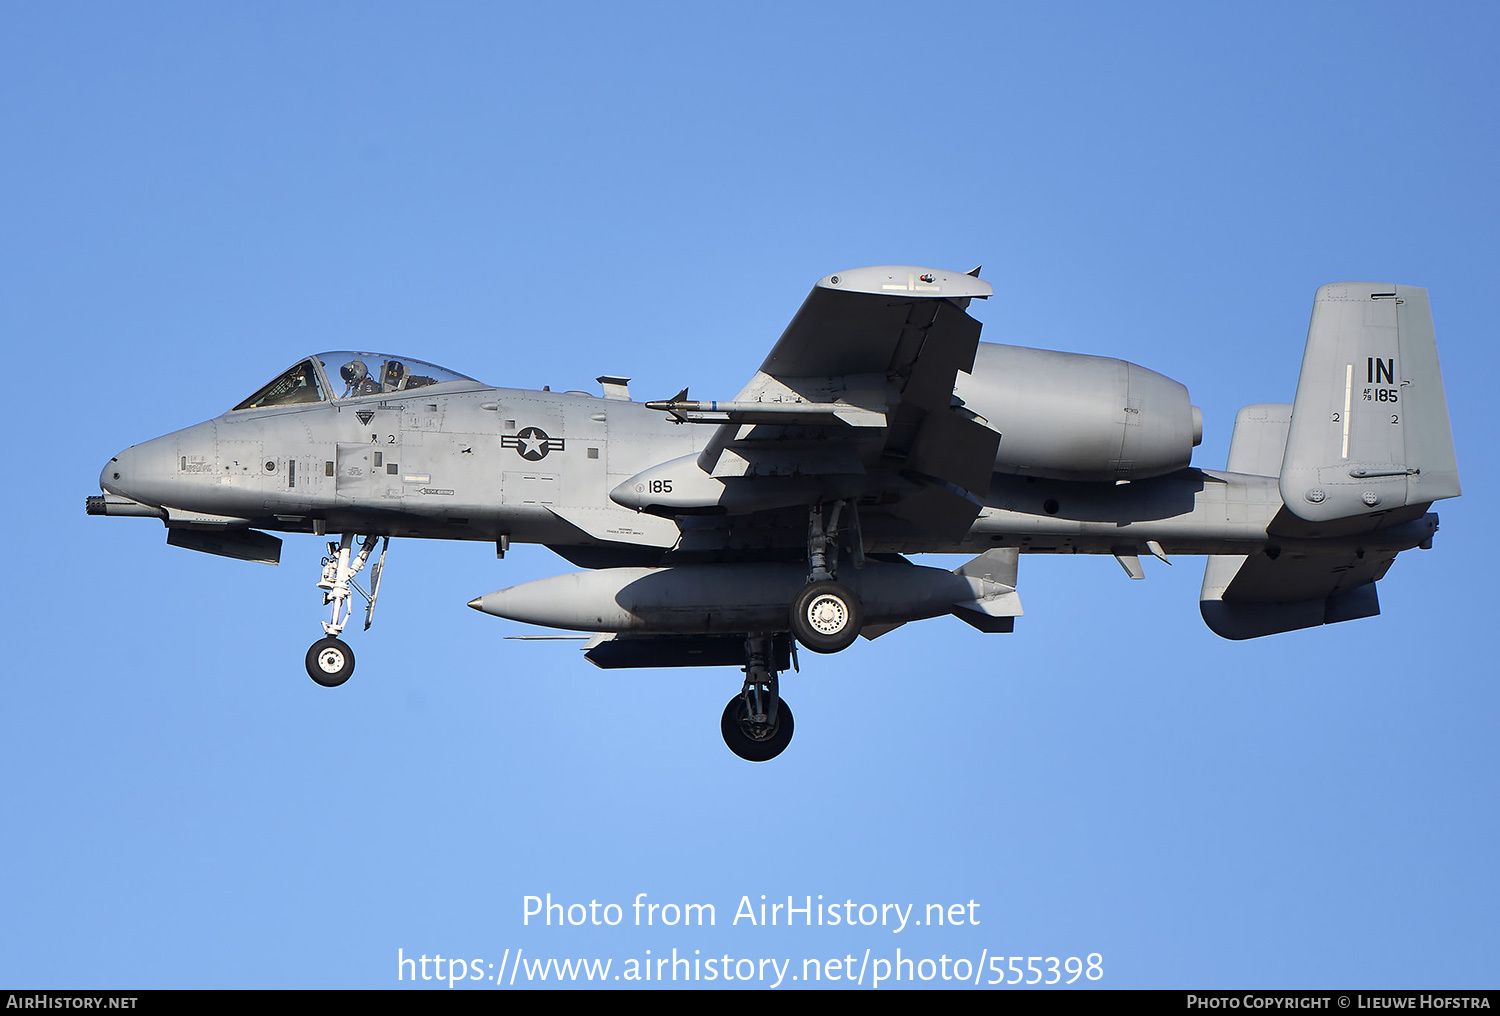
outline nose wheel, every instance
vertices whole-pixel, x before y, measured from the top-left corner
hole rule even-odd
[[[336,687],[346,682],[353,672],[355,661],[352,651],[347,644],[337,638],[327,637],[313,644],[306,655],[306,668],[309,675],[316,683],[325,687]]]

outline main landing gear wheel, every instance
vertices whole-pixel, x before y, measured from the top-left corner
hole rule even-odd
[[[836,653],[852,645],[863,626],[863,612],[858,598],[846,587],[835,581],[812,582],[804,587],[793,601],[790,618],[791,630],[797,641],[810,650],[824,654]]]
[[[780,754],[791,740],[794,725],[792,713],[783,699],[777,703],[775,724],[757,723],[750,714],[745,695],[743,691],[730,700],[724,711],[721,723],[721,731],[726,744],[738,757],[753,762],[767,761]]]
[[[352,674],[355,662],[353,653],[347,644],[337,638],[327,637],[311,645],[306,657],[306,668],[309,675],[315,682],[324,687],[336,687],[345,683]]]

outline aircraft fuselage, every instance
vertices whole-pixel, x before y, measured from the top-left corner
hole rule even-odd
[[[112,459],[100,475],[103,490],[164,510],[172,524],[208,526],[232,520],[257,529],[282,532],[362,532],[386,536],[537,543],[560,547],[603,543],[609,524],[630,526],[639,514],[610,503],[609,490],[655,463],[699,452],[707,438],[706,428],[680,424],[640,403],[588,395],[474,386],[471,390],[348,400],[340,404],[296,405],[236,411],[129,448]],[[1275,477],[1186,468],[1158,477],[1121,483],[1079,482],[996,473],[968,536],[956,544],[868,524],[865,534],[868,553],[976,553],[996,547],[1014,547],[1025,553],[1138,553],[1152,540],[1170,554],[1248,553],[1264,543],[1282,504]],[[598,515],[594,536],[563,519],[559,513]],[[1387,532],[1385,541],[1417,546],[1428,534]],[[741,534],[753,550],[755,537]]]

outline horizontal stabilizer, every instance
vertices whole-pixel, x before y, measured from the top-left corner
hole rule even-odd
[[[1298,553],[1282,551],[1275,560],[1265,555],[1217,555],[1208,557],[1199,608],[1209,628],[1224,638],[1239,640],[1377,615],[1380,611],[1375,582],[1387,572],[1396,554],[1356,556],[1355,551]]]

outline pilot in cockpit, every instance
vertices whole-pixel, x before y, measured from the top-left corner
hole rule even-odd
[[[368,368],[362,360],[354,359],[343,365],[340,369],[340,375],[346,384],[346,388],[343,397],[347,398],[353,396],[371,394],[381,391],[379,383],[368,376]]]
[[[406,362],[396,359],[383,360],[373,376],[363,358],[353,358],[339,367],[339,374],[346,386],[342,398],[406,391],[438,383],[438,378],[424,374],[412,374]],[[434,369],[429,373],[438,373]],[[419,368],[427,365],[418,364]]]

